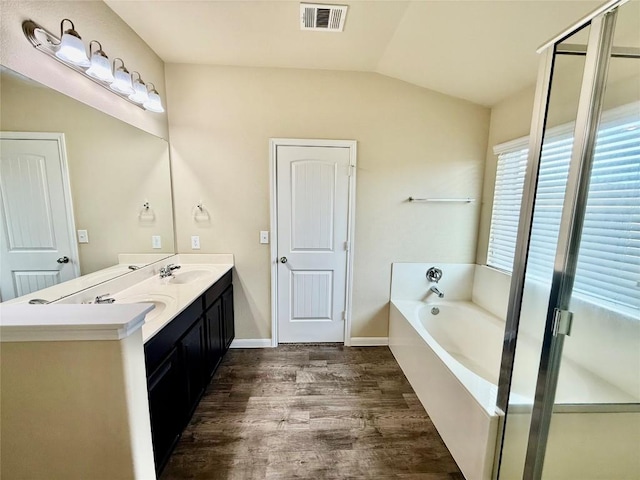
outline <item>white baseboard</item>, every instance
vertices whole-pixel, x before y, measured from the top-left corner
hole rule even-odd
[[[272,347],[272,343],[271,339],[234,339],[229,348],[268,348]],[[351,346],[357,347],[374,346],[389,346],[389,341],[388,337],[351,337]]]
[[[234,339],[231,344],[229,348],[267,348],[272,347],[271,339]]]
[[[389,341],[388,337],[351,337],[351,346],[355,347],[366,346],[389,346]]]

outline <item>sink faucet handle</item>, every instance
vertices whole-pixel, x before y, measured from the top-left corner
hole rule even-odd
[[[182,268],[181,267],[180,265],[170,264],[165,267],[170,271],[178,269]]]
[[[117,301],[113,298],[109,298],[110,294],[106,294],[100,295],[95,297],[94,303],[97,304],[111,304]]]

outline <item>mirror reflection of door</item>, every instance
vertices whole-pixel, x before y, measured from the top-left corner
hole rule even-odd
[[[57,133],[19,133],[3,132],[0,136],[0,299],[6,301],[74,278],[79,275],[78,255],[74,235],[74,225],[66,159],[64,153],[64,135]]]

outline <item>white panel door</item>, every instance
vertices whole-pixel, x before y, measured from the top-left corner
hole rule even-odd
[[[278,268],[277,279],[278,342],[344,342],[344,319],[346,291],[349,187],[350,148],[328,147],[286,146],[278,145],[276,152]]]
[[[11,139],[1,138],[0,144],[0,293],[3,301],[33,292],[76,277],[75,264],[77,260],[71,237],[73,226],[69,227],[69,214],[67,206],[64,177],[64,165],[57,140]]]

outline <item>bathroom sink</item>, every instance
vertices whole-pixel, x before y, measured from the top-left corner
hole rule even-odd
[[[166,309],[169,305],[175,302],[174,298],[168,295],[154,294],[142,294],[134,296],[116,299],[116,303],[150,303],[154,305],[154,309],[146,314],[145,322],[149,322],[160,316]]]
[[[207,270],[188,270],[183,272],[175,271],[174,270],[173,277],[168,278],[167,282],[173,284],[189,284],[203,279],[211,275],[211,272]]]

